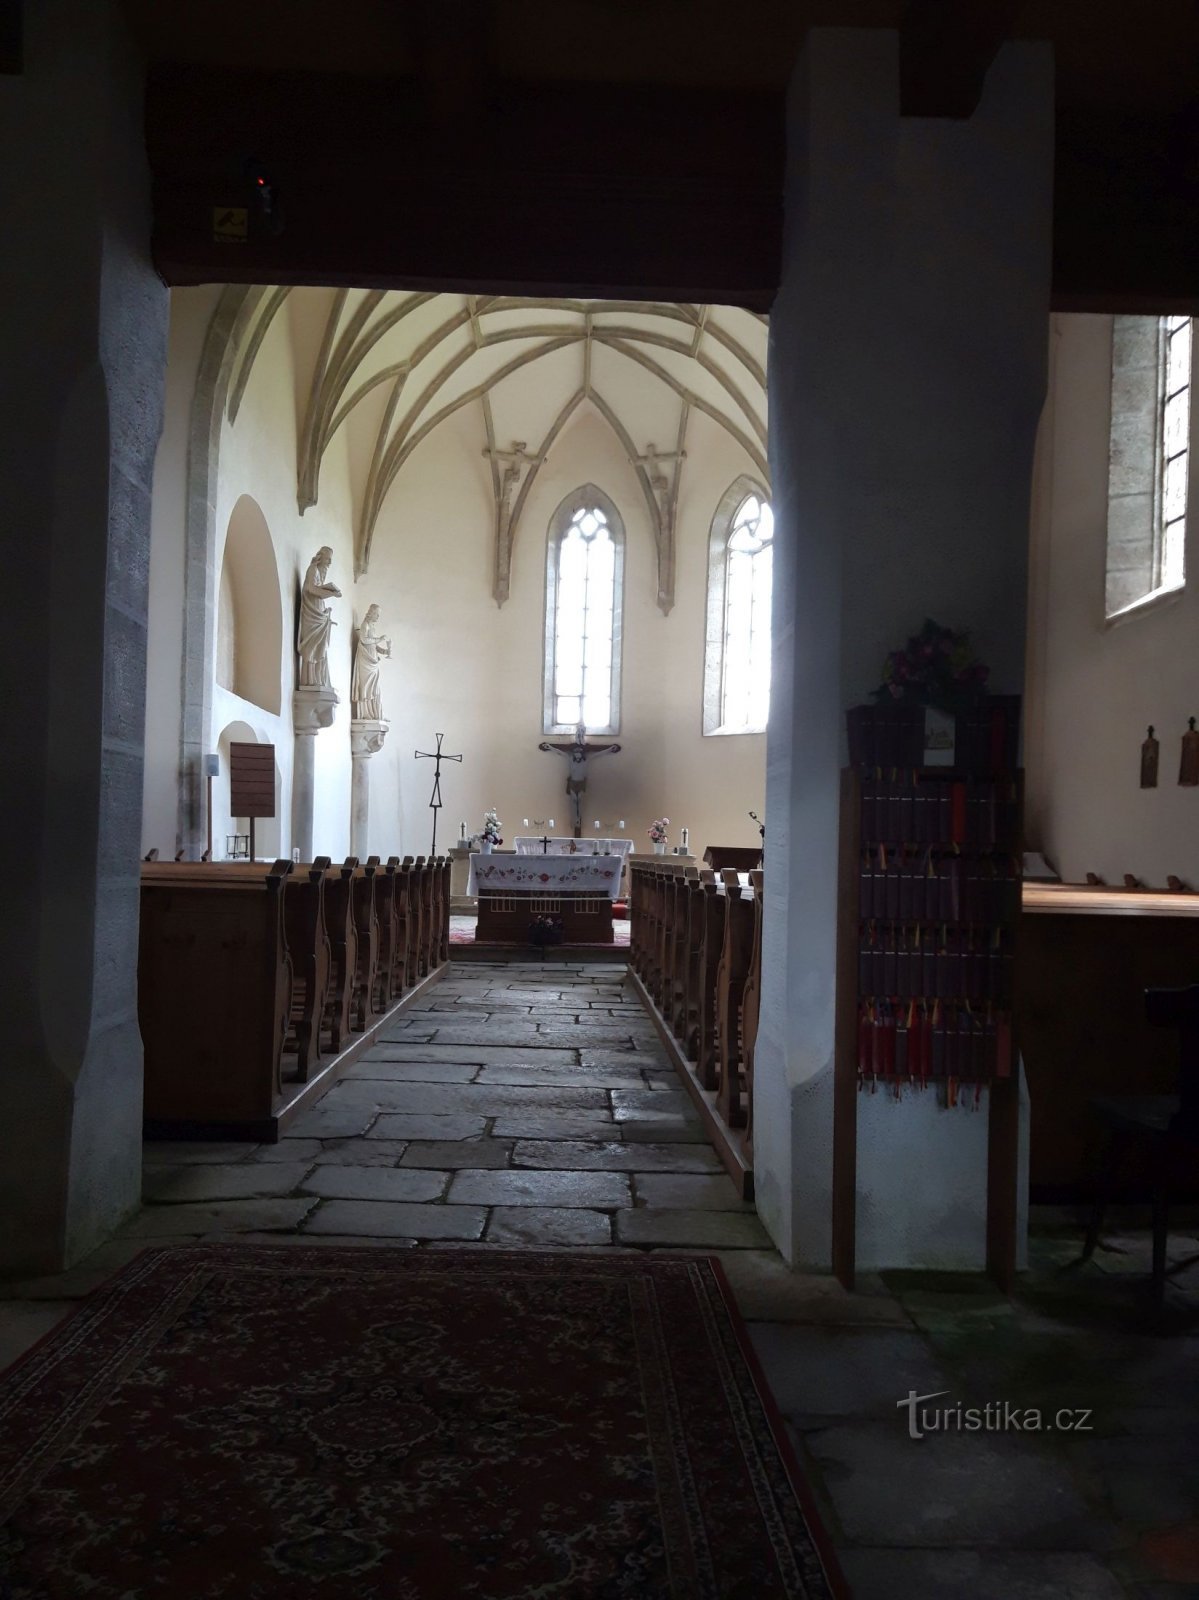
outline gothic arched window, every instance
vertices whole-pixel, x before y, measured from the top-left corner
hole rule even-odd
[[[705,658],[704,734],[732,734],[764,731],[767,724],[770,682],[770,629],[773,556],[773,513],[763,489],[748,478],[741,478],[724,494],[713,521],[710,540],[707,627]]]
[[[557,509],[550,523],[547,558],[544,732],[573,732],[581,721],[590,733],[618,732],[624,528],[615,506],[603,492],[589,484],[573,492]]]

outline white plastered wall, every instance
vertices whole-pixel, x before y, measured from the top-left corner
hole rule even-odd
[[[1032,522],[1027,752],[1027,834],[1030,845],[1043,850],[1065,878],[1078,882],[1089,871],[1117,884],[1130,872],[1151,885],[1164,886],[1169,873],[1199,883],[1199,789],[1178,787],[1179,740],[1190,715],[1199,716],[1199,593],[1193,576],[1199,567],[1199,473],[1190,472],[1187,561],[1191,582],[1183,592],[1108,624],[1104,612],[1112,338],[1111,316],[1072,314],[1050,319],[1050,391],[1040,427]],[[1159,786],[1140,789],[1140,746],[1151,723],[1161,744]],[[1199,419],[1192,410],[1192,462]]]

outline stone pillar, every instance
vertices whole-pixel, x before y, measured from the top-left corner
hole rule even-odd
[[[5,622],[0,639],[9,757],[0,767],[0,814],[7,843],[0,953],[6,999],[0,1109],[0,1275],[60,1269],[89,1251],[136,1207],[140,1199],[142,1071],[136,990],[150,492],[162,412],[168,297],[151,264],[149,186],[143,139],[143,77],[116,5],[102,0],[48,0],[24,9],[24,69],[0,88],[0,210],[7,226],[0,281],[5,314],[4,360],[0,365],[0,475],[5,495]]]
[[[316,736],[320,730],[332,726],[338,701],[337,693],[329,687],[302,687],[293,692],[293,723],[295,734],[292,793],[292,849],[299,849],[301,862],[311,862],[314,852],[313,834]]]
[[[766,889],[762,1010],[755,1061],[755,1186],[759,1210],[782,1252],[797,1264],[829,1266],[839,787],[839,771],[847,758],[843,712],[878,684],[884,657],[928,617],[971,632],[997,692],[1022,688],[1029,506],[1034,438],[1045,385],[1050,269],[1053,131],[1052,62],[1047,45],[1006,44],[990,69],[981,104],[967,122],[898,116],[898,36],[887,31],[811,30],[790,89],[783,274],[770,322],[770,445],[776,533],[772,699],[767,748]],[[942,1112],[932,1094],[908,1094],[901,1103],[881,1094],[859,1097],[858,1242],[859,1265],[983,1265],[987,1116]]]
[[[389,725],[385,720],[355,719],[351,721],[352,784],[351,791],[351,853],[364,860],[368,852],[370,795],[369,778],[369,759],[382,748]]]

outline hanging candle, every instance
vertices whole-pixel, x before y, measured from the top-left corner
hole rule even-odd
[[[1141,748],[1141,759],[1140,788],[1157,788],[1158,780],[1159,754],[1159,742],[1154,736],[1154,725],[1149,725],[1148,736],[1143,742]]]
[[[1199,734],[1196,730],[1196,718],[1191,716],[1188,721],[1188,731],[1183,734],[1181,742],[1181,755],[1178,785],[1191,787],[1199,786]]]

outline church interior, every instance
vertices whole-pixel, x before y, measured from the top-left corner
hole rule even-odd
[[[0,1072],[0,1596],[511,1596],[1172,1600],[1199,1593],[1199,751],[1196,638],[1199,15],[1190,3],[890,0],[345,2],[335,25],[319,0],[161,7],[148,0],[19,0],[0,14],[0,168],[11,231],[4,324],[12,615],[4,633],[15,750],[0,779],[14,842],[2,919],[9,1037]]]

